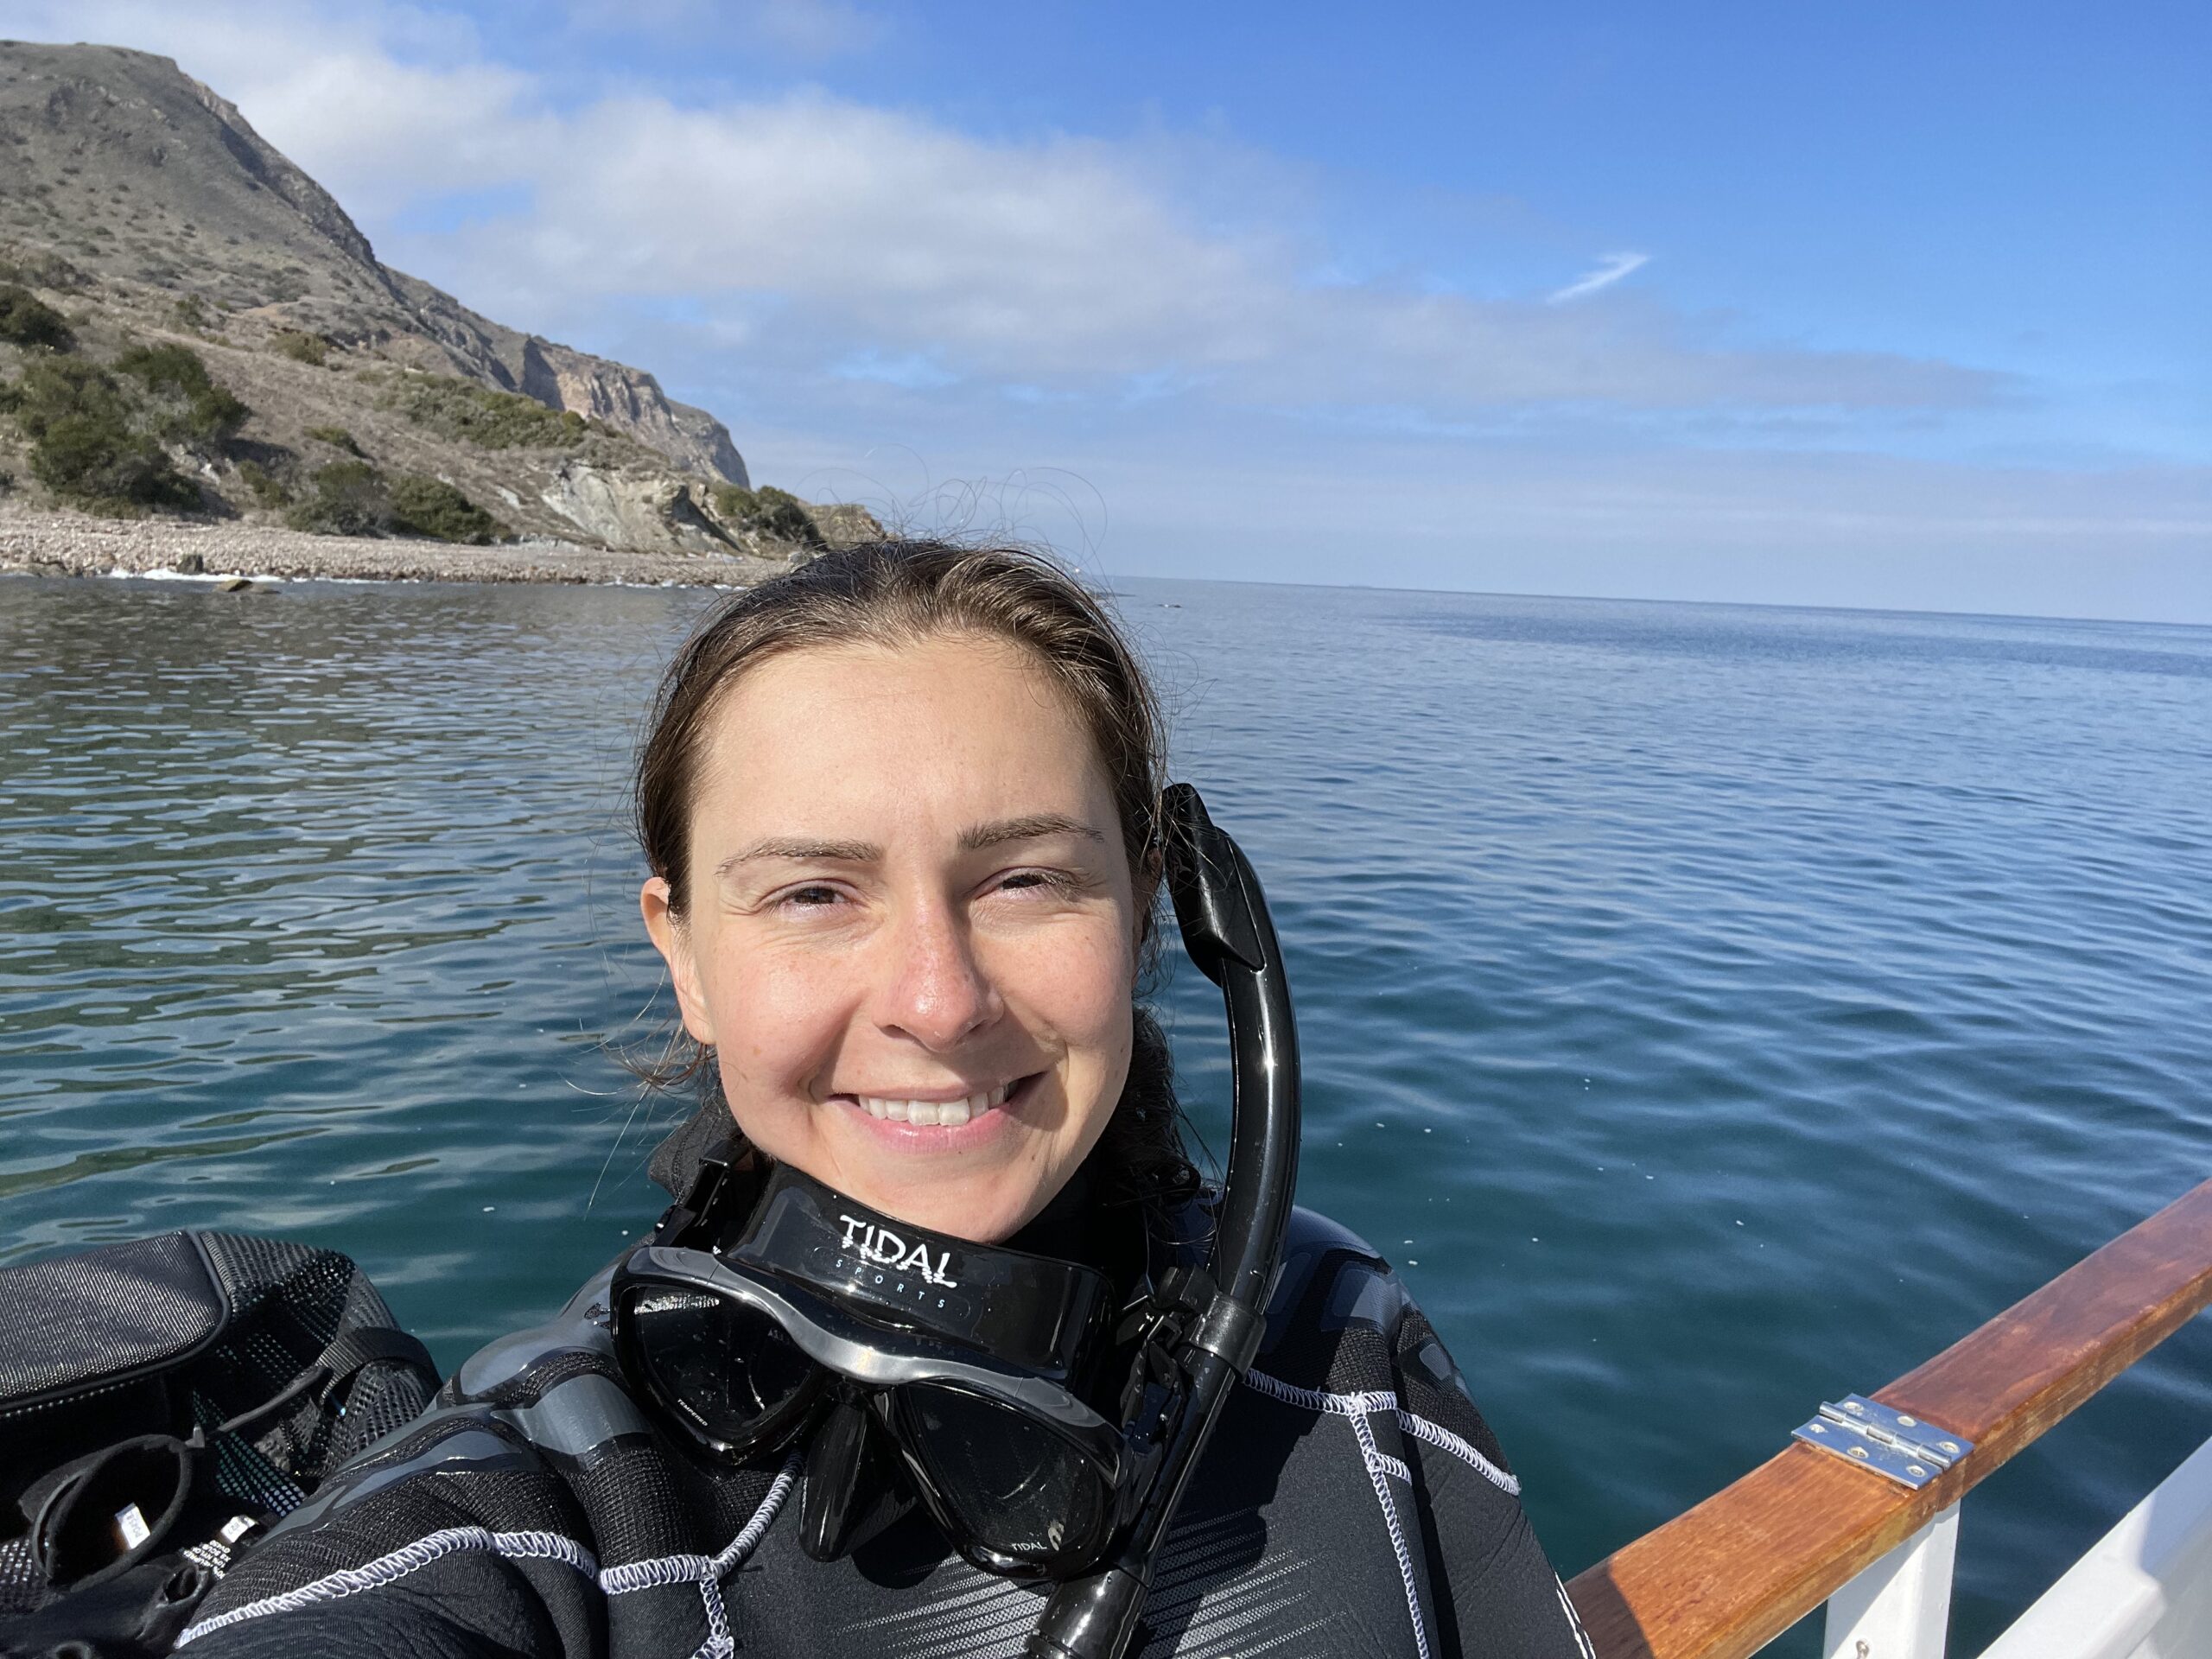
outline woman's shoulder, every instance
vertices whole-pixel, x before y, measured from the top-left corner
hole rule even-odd
[[[1454,1363],[1398,1273],[1367,1240],[1325,1216],[1300,1208],[1289,1223],[1262,1345],[1236,1407],[1225,1414],[1185,1526],[1195,1537],[1246,1516],[1274,1560],[1327,1562],[1333,1616],[1349,1632],[1311,1643],[1306,1651],[1395,1651],[1409,1626],[1417,1652],[1459,1654],[1478,1647],[1498,1654],[1587,1656],[1557,1580],[1520,1507],[1521,1484]]]
[[[1507,1491],[1518,1491],[1496,1437],[1477,1406],[1467,1381],[1403,1281],[1382,1254],[1358,1235],[1326,1216],[1302,1207],[1294,1210],[1286,1233],[1281,1268],[1268,1307],[1265,1336],[1247,1382],[1259,1391],[1327,1412],[1376,1405],[1448,1431],[1459,1450]]]
[[[1294,1209],[1285,1231],[1281,1268],[1268,1306],[1261,1358],[1282,1351],[1338,1347],[1334,1339],[1347,1331],[1362,1331],[1389,1340],[1420,1313],[1410,1292],[1384,1256],[1364,1239],[1328,1217],[1301,1206]]]

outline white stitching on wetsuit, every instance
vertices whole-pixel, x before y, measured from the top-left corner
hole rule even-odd
[[[1518,1479],[1493,1463],[1462,1437],[1431,1421],[1400,1408],[1395,1413],[1402,1429],[1413,1436],[1453,1454],[1467,1463],[1505,1493],[1517,1497],[1521,1490]]]
[[[802,1459],[796,1452],[786,1461],[751,1520],[714,1559],[713,1568],[716,1579],[725,1577],[748,1557],[772,1524],[798,1479]]]
[[[795,1452],[787,1460],[748,1522],[721,1552],[712,1557],[690,1553],[653,1558],[601,1571],[596,1580],[604,1594],[612,1596],[687,1582],[697,1584],[709,1635],[690,1659],[728,1659],[736,1651],[719,1581],[742,1563],[765,1535],[786,1499],[799,1474],[800,1458]]]
[[[1255,1370],[1245,1373],[1244,1381],[1258,1391],[1287,1403],[1347,1418],[1361,1449],[1362,1459],[1380,1505],[1393,1549],[1400,1568],[1420,1659],[1428,1659],[1429,1648],[1416,1577],[1397,1509],[1384,1478],[1387,1473],[1411,1484],[1411,1471],[1404,1462],[1381,1452],[1367,1418],[1387,1412],[1402,1422],[1421,1423],[1435,1435],[1446,1437],[1479,1460],[1479,1454],[1456,1436],[1402,1409],[1395,1391],[1381,1390],[1338,1395],[1300,1388]],[[1497,1478],[1501,1473],[1482,1459],[1475,1465]]]
[[[1593,1645],[1580,1618],[1578,1611],[1565,1589],[1564,1585],[1554,1573],[1554,1581],[1561,1605],[1576,1640],[1581,1659],[1598,1659]]]
[[[720,1580],[741,1565],[764,1536],[798,1478],[802,1457],[796,1451],[790,1455],[748,1523],[709,1561],[700,1589],[709,1630],[709,1639],[690,1659],[729,1659],[737,1647],[728,1628],[727,1606]]]
[[[446,1529],[415,1541],[358,1567],[340,1570],[294,1589],[267,1597],[194,1624],[180,1635],[175,1644],[180,1648],[202,1636],[247,1619],[342,1598],[388,1584],[448,1555],[468,1551],[485,1551],[511,1559],[548,1559],[561,1561],[588,1576],[596,1572],[597,1561],[582,1545],[561,1535],[541,1531],[493,1533],[480,1526]]]
[[[659,1587],[698,1582],[711,1574],[712,1558],[699,1554],[682,1554],[652,1558],[601,1571],[597,1577],[600,1588],[609,1596],[622,1595]]]
[[[1363,1462],[1381,1507],[1391,1543],[1402,1574],[1419,1659],[1429,1659],[1429,1649],[1417,1583],[1409,1551],[1395,1502],[1383,1478],[1384,1465],[1396,1461],[1380,1452],[1365,1414],[1351,1414],[1349,1419],[1361,1449]]]
[[[1447,1428],[1402,1408],[1395,1394],[1389,1390],[1348,1394],[1332,1394],[1300,1388],[1255,1370],[1244,1374],[1245,1384],[1281,1402],[1328,1414],[1348,1416],[1388,1411],[1394,1414],[1403,1431],[1460,1459],[1508,1495],[1518,1497],[1522,1490],[1518,1478],[1500,1468],[1460,1436]]]
[[[1280,1400],[1313,1410],[1341,1415],[1397,1410],[1399,1402],[1394,1391],[1382,1390],[1350,1394],[1334,1394],[1301,1388],[1253,1370],[1244,1374],[1245,1384]]]
[[[602,1570],[583,1546],[560,1535],[540,1531],[493,1533],[481,1527],[455,1527],[425,1535],[358,1567],[343,1569],[304,1585],[243,1605],[188,1627],[176,1640],[180,1648],[206,1634],[245,1620],[341,1598],[389,1584],[449,1554],[482,1550],[510,1559],[558,1560],[589,1577],[609,1596],[685,1582],[699,1584],[709,1635],[693,1659],[721,1659],[735,1651],[718,1581],[747,1559],[772,1522],[798,1478],[799,1459],[792,1455],[747,1524],[716,1556],[677,1554]]]

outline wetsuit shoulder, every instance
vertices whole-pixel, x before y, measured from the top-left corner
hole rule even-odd
[[[183,1644],[207,1659],[267,1659],[314,1651],[329,1659],[408,1652],[446,1659],[508,1659],[518,1653],[562,1659],[709,1650],[728,1636],[724,1587],[792,1487],[791,1471],[733,1471],[702,1504],[625,1387],[603,1323],[604,1276],[589,1282],[556,1320],[493,1343],[463,1365],[428,1414],[364,1453],[248,1552],[199,1611]]]
[[[1288,1414],[1313,1413],[1312,1434],[1326,1440],[1337,1422],[1357,1457],[1320,1458],[1309,1452],[1286,1463],[1272,1514],[1299,1532],[1371,1510],[1399,1559],[1404,1622],[1420,1625],[1420,1649],[1433,1655],[1584,1656],[1587,1644],[1522,1509],[1521,1484],[1461,1372],[1402,1279],[1373,1246],[1335,1221],[1302,1207],[1293,1213],[1263,1342],[1247,1385]]]

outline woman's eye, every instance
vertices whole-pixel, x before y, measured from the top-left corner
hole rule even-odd
[[[998,882],[1000,891],[1045,888],[1064,892],[1071,884],[1067,877],[1058,872],[1032,869],[1010,872]]]

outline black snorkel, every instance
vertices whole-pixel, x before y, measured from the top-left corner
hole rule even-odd
[[[1233,1059],[1231,1146],[1206,1266],[1163,1284],[1153,1304],[1154,1330],[1130,1387],[1149,1408],[1131,1427],[1129,1452],[1153,1464],[1156,1473],[1107,1565],[1056,1590],[1026,1650],[1028,1659],[1116,1659],[1129,1648],[1149,1592],[1155,1559],[1228,1396],[1257,1354],[1294,1196],[1300,1135],[1300,1076],[1294,1020],[1280,947],[1255,874],[1236,843],[1212,823],[1195,788],[1176,783],[1162,794],[1166,877],[1184,944],[1195,966],[1224,990]]]

